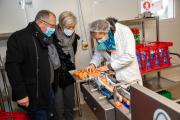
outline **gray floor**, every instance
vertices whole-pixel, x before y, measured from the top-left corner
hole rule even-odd
[[[87,104],[82,104],[81,107],[82,111],[82,115],[80,118],[78,111],[75,111],[74,116],[74,120],[98,120]]]
[[[82,116],[80,116],[78,111],[74,111],[74,120],[98,120],[87,104],[81,104]],[[53,118],[50,120],[55,120]],[[65,120],[64,118],[63,120]]]

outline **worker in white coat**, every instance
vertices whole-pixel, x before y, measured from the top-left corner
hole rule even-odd
[[[106,71],[111,70],[115,72],[115,74],[117,81],[125,81],[129,83],[133,81],[137,81],[138,84],[142,85],[142,80],[137,60],[136,53],[135,44],[135,40],[133,35],[131,31],[128,27],[117,22],[117,20],[113,18],[109,18],[105,20],[97,20],[91,23],[90,26],[90,33],[93,40],[95,40],[96,45],[94,54],[87,69],[89,71],[91,71],[95,69],[102,71]],[[101,63],[105,60],[106,60],[106,65],[102,66],[101,67]]]

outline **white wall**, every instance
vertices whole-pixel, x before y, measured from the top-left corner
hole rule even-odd
[[[91,2],[93,2],[92,9],[91,7],[93,14],[93,20],[98,19],[103,19],[107,17],[111,17],[110,16],[118,18],[119,20],[130,19],[135,18],[133,17],[137,16],[138,12],[137,4],[137,0],[95,0]]]
[[[20,8],[19,5],[18,1],[20,0],[0,0],[0,33],[6,33],[13,32],[22,28],[26,26],[27,23],[25,11]]]
[[[54,1],[50,0],[33,0],[33,7],[26,7],[26,9],[27,17],[28,21],[33,21],[35,17],[35,16],[39,10],[46,9],[47,9],[54,12],[56,14],[57,18],[58,21],[58,16],[62,11],[67,10],[71,11],[75,13],[77,16],[76,1],[74,0],[52,0]]]

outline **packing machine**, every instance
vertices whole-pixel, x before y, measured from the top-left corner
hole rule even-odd
[[[84,99],[99,120],[180,120],[180,96],[176,94],[176,95],[172,94],[172,98],[171,100],[145,87],[141,86],[137,84],[136,85],[137,81],[132,81],[128,83],[124,81],[120,82],[117,81],[111,77],[110,77],[108,73],[101,73],[99,76],[86,78],[86,82],[82,84],[81,85],[81,90],[83,94],[84,98]],[[172,93],[177,93],[177,89],[178,91],[180,87],[180,84],[176,84],[167,90],[172,91]]]

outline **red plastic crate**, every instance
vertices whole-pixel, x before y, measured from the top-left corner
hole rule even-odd
[[[144,44],[137,44],[136,47],[136,53],[139,65],[139,66],[141,73],[142,74],[146,72],[147,72],[159,69],[164,68],[171,66],[170,58],[169,53],[169,47],[173,45],[173,43],[171,42],[147,42]]]
[[[2,110],[0,110],[0,120],[30,120],[30,118],[29,118],[27,113],[25,112],[6,112]]]

